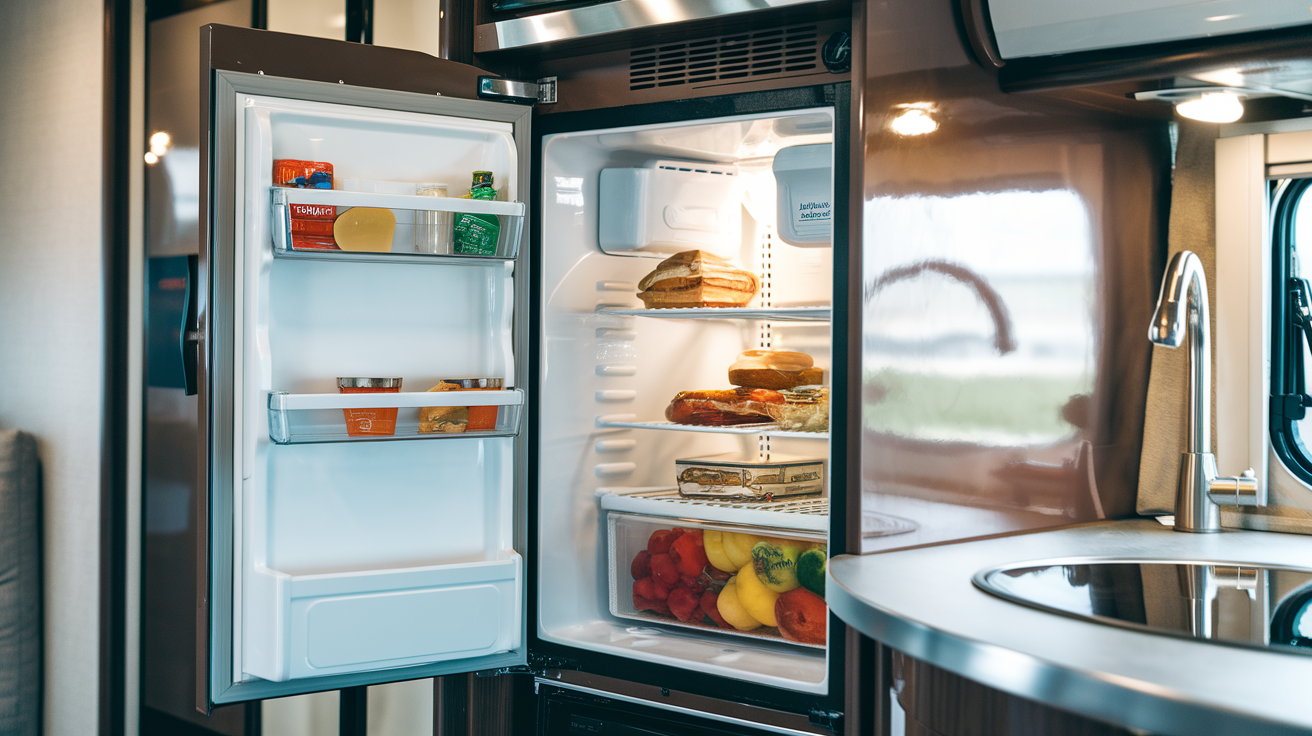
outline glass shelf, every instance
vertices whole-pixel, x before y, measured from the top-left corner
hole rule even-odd
[[[335,394],[296,394],[274,391],[268,397],[270,439],[277,444],[403,440],[428,440],[512,436],[517,435],[524,396],[522,389],[505,390]],[[486,407],[495,409],[495,419],[485,410],[486,419],[475,414],[466,420],[489,428],[458,431],[460,415],[439,417],[434,427],[421,427],[421,409],[430,407]],[[347,412],[363,412],[384,410],[384,416],[378,417],[365,413],[351,415],[357,433],[348,432]],[[386,433],[386,424],[395,421],[392,433]],[[383,428],[377,429],[372,425],[379,422]]]
[[[596,491],[602,510],[619,511],[674,518],[691,518],[706,521],[824,533],[828,531],[829,499],[821,495],[791,498],[772,502],[756,501],[739,501],[682,497],[674,486],[659,487],[604,487]]]
[[[439,263],[450,265],[484,265],[491,261],[513,260],[517,255],[522,236],[525,207],[523,203],[454,198],[316,189],[302,189],[270,186],[272,212],[271,227],[274,257],[325,260],[380,262]],[[354,206],[423,212],[473,213],[497,216],[500,223],[500,235],[494,254],[484,255],[464,254],[433,254],[414,251],[412,243],[392,246],[406,249],[387,252],[345,251],[336,249],[294,248],[292,241],[292,205],[318,205],[335,207],[337,215]]]
[[[646,429],[743,435],[761,435],[773,437],[828,440],[829,432],[807,432],[782,430],[774,423],[747,424],[731,426],[705,426],[687,425],[666,421],[636,421],[612,420],[601,417],[596,422],[597,426],[603,428]]]
[[[636,308],[604,307],[598,310],[600,314],[668,319],[716,320],[734,319],[778,322],[828,322],[831,318],[831,306],[809,306],[807,307],[760,307],[752,308],[742,307],[664,308],[658,309]]]

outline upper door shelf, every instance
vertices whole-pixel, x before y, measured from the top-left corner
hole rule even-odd
[[[831,306],[807,306],[805,307],[729,307],[665,308],[658,309],[638,308],[604,307],[597,311],[601,314],[669,319],[715,320],[735,319],[780,322],[828,322],[831,318]]]
[[[295,394],[278,391],[270,392],[267,401],[270,439],[277,444],[289,444],[354,441],[401,440],[512,436],[517,433],[524,394],[521,389],[389,393]]]
[[[274,256],[285,258],[387,262],[416,262],[471,265],[485,264],[491,260],[509,260],[517,257],[526,209],[523,203],[456,198],[318,189],[304,189],[270,186],[272,213],[271,226]],[[313,225],[327,230],[321,239],[334,240],[331,234],[335,219],[355,206],[398,211],[405,214],[396,217],[396,226],[390,251],[343,250],[332,244],[316,247],[295,243],[293,220],[316,220]],[[481,253],[454,252],[452,228],[456,213],[464,213],[495,216],[499,227],[494,246]],[[420,239],[432,244],[421,248],[415,244]],[[322,212],[313,211],[314,207],[325,208]]]

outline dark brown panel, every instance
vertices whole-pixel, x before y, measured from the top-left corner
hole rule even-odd
[[[898,692],[897,701],[906,714],[906,736],[992,736],[1000,734],[1023,734],[1027,736],[1130,736],[1131,731],[1085,718],[1010,695],[893,651],[891,661],[893,683]]]
[[[433,736],[511,736],[534,733],[536,718],[533,679],[531,675],[505,675],[482,677],[472,674],[461,674],[434,678]]]
[[[412,51],[231,26],[207,25],[210,41],[209,69],[231,71],[417,93],[477,100],[477,78],[488,73],[474,67]]]
[[[471,13],[470,3],[466,0],[439,0],[440,15],[438,39],[439,47],[438,55],[442,58],[462,63],[469,64],[472,60],[473,21]]]
[[[827,71],[819,59],[818,48],[834,33],[848,31],[851,27],[848,17],[779,26],[757,27],[742,32],[689,36],[677,42],[663,44],[645,38],[633,46],[576,56],[563,56],[535,62],[531,68],[533,77],[554,76],[558,79],[558,104],[538,107],[544,113],[565,112],[845,82],[852,78],[850,73],[833,74]],[[748,62],[745,69],[733,60],[742,56],[750,58],[756,48],[761,58]],[[798,54],[796,64],[784,63],[788,51]],[[643,72],[660,67],[661,71],[648,75]]]
[[[832,736],[832,732],[811,723],[806,716],[768,708],[743,704],[715,697],[711,694],[697,694],[570,670],[548,670],[546,679],[566,686],[573,685],[649,702],[656,707],[675,707],[735,718],[755,723],[765,723],[821,736]]]
[[[1118,88],[1011,96],[1000,89],[996,70],[976,64],[950,3],[865,4],[862,28],[863,196],[853,207],[865,218],[852,226],[864,258],[863,355],[862,496],[867,523],[885,513],[915,523],[914,532],[863,540],[865,552],[1062,525],[1133,513],[1150,351],[1142,327],[1150,320],[1155,276],[1161,270],[1171,163],[1167,129],[1160,110],[1125,100]],[[899,133],[893,122],[916,107],[938,127],[918,134]]]

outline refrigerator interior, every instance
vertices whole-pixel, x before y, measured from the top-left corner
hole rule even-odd
[[[313,252],[275,255],[272,243],[281,222],[271,207],[273,160],[292,159],[329,162],[336,178],[400,182],[449,182],[452,196],[465,192],[474,170],[490,170],[504,202],[519,200],[519,161],[511,124],[239,94],[237,102],[237,293],[234,419],[235,509],[234,679],[289,680],[475,657],[520,648],[523,628],[522,563],[512,544],[519,392],[512,330],[515,282],[514,259],[414,256],[414,235],[403,227],[415,217],[404,205],[423,196],[384,201],[398,222],[391,253]],[[502,403],[497,429],[474,436],[418,433],[419,408],[443,403],[425,392],[441,380],[456,377],[497,377],[505,380],[502,391],[461,392],[463,404]],[[399,407],[394,436],[346,436],[343,406]],[[337,377],[402,377],[401,394],[338,395]],[[377,203],[366,195],[342,193],[338,205]],[[271,391],[287,404],[286,412],[270,410]],[[281,421],[284,444],[270,439]]]
[[[772,528],[799,530],[827,542],[827,487],[820,502],[759,504],[686,503],[673,492],[675,459],[729,453],[758,458],[773,453],[829,459],[828,433],[778,432],[747,428],[669,428],[663,410],[679,390],[729,388],[727,369],[744,349],[767,348],[807,352],[829,379],[833,250],[829,241],[807,248],[785,244],[776,236],[776,186],[771,164],[779,148],[832,143],[833,111],[826,108],[679,123],[554,134],[543,138],[541,237],[542,278],[539,418],[538,539],[538,637],[564,645],[809,693],[827,693],[827,650],[764,637],[633,620],[627,571],[617,571],[616,609],[627,616],[613,615],[607,514],[623,511],[677,525],[680,518],[719,522],[722,528],[767,533]],[[677,247],[608,254],[599,247],[599,181],[601,169],[668,165],[695,172],[725,170],[724,186],[734,188],[741,207],[741,232],[709,248],[759,276],[759,292],[743,310],[644,310],[636,295],[638,282]],[[670,217],[671,209],[697,204],[655,202],[651,217]]]

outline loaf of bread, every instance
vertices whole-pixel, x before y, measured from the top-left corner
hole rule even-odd
[[[770,422],[769,407],[773,405],[782,405],[785,400],[782,394],[772,390],[739,388],[724,390],[698,391],[684,391],[677,394],[667,408],[665,414],[668,421],[680,424],[703,426],[726,426]]]
[[[440,406],[419,408],[419,423],[418,432],[423,433],[463,433],[467,430],[469,422],[469,411],[467,406]],[[432,392],[454,390],[460,388],[457,384],[441,382],[428,390]]]
[[[638,296],[648,308],[711,307],[741,307],[748,303],[756,293],[759,282],[754,274],[734,267],[727,261],[699,250],[680,252],[663,261],[640,281]]]
[[[781,390],[807,385],[817,385],[823,383],[823,370],[814,366],[812,357],[801,352],[757,349],[744,351],[728,370],[729,382],[735,386]]]

